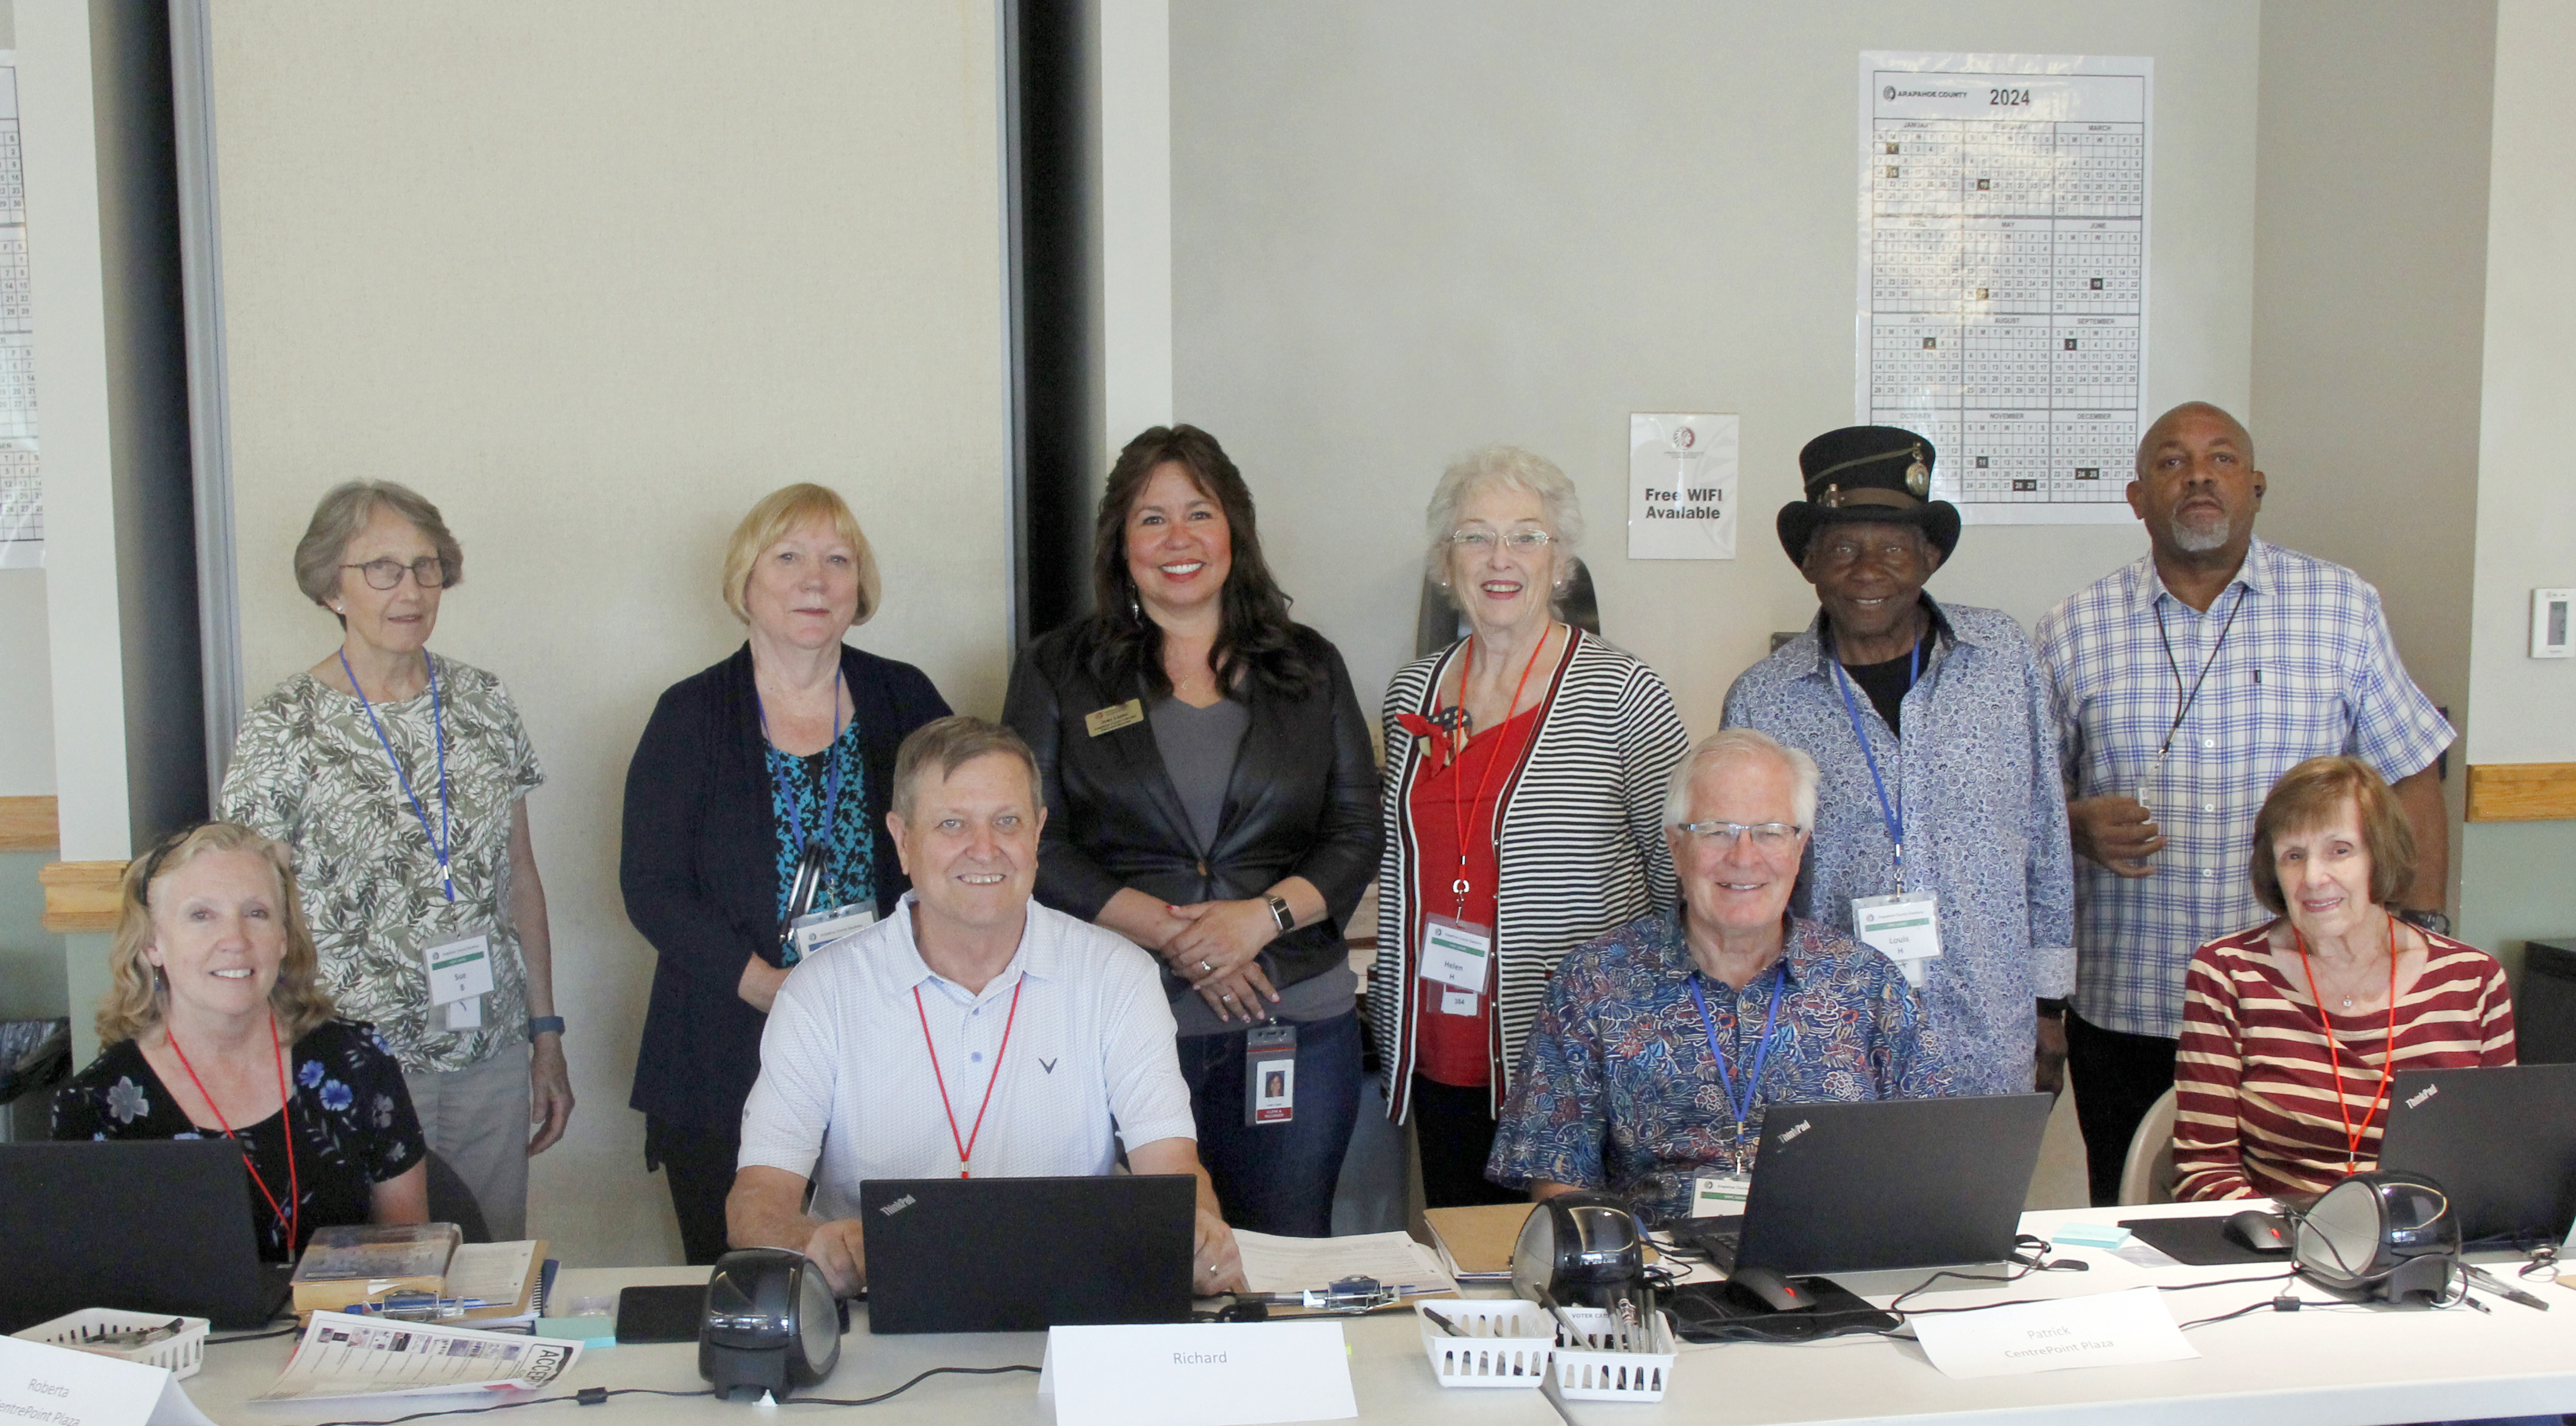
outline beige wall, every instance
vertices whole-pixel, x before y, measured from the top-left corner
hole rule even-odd
[[[641,1118],[625,1104],[652,953],[625,922],[614,878],[622,781],[635,739],[661,688],[731,651],[740,635],[714,589],[724,536],[759,493],[799,478],[836,485],[862,514],[886,570],[887,608],[855,641],[922,666],[961,709],[995,710],[1006,671],[1004,411],[994,11],[988,0],[906,5],[667,3],[649,12],[611,0],[332,7],[244,0],[215,10],[213,54],[246,680],[254,695],[329,652],[337,630],[293,590],[289,551],[319,493],[351,475],[397,478],[438,501],[467,549],[470,579],[447,598],[435,646],[500,675],[515,693],[551,779],[531,800],[580,1108],[569,1139],[535,1165],[531,1228],[579,1264],[677,1260],[664,1190],[641,1173]]]
[[[1584,491],[1605,632],[1662,672],[1694,731],[1714,730],[1726,688],[1778,630],[1804,626],[1815,603],[1772,534],[1772,512],[1795,495],[1798,446],[1852,417],[1857,54],[1871,48],[2145,55],[2157,61],[2150,400],[2244,400],[2248,383],[2258,9],[2235,3],[1770,4],[1673,1],[1605,7],[1464,3],[1175,6],[1172,13],[1176,413],[1224,439],[1261,498],[1266,545],[1300,616],[1339,642],[1367,699],[1411,650],[1425,497],[1450,455],[1489,440],[1523,443],[1557,460]],[[1744,515],[1733,562],[1628,561],[1624,552],[1627,414],[1637,409],[1741,413]],[[2144,547],[2136,526],[1972,528],[1934,592],[2030,619]]]

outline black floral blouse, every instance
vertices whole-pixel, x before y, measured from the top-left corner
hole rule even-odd
[[[396,1177],[426,1157],[425,1141],[396,1061],[370,1024],[336,1020],[323,1023],[295,1042],[288,1057],[293,1096],[281,1112],[253,1125],[234,1127],[259,1180],[282,1199],[290,1179],[284,1128],[291,1121],[294,1132],[293,1180],[299,1195],[297,1240],[293,1245],[256,1181],[248,1188],[263,1258],[292,1261],[318,1227],[369,1222],[373,1185]],[[197,1126],[181,1111],[133,1040],[112,1045],[55,1094],[53,1113],[54,1139],[187,1139],[221,1136],[221,1129]]]

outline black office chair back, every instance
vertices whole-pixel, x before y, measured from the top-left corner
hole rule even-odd
[[[1422,657],[1448,647],[1468,632],[1465,617],[1448,595],[1426,580],[1422,586],[1418,615],[1416,657]],[[1567,587],[1557,601],[1558,614],[1569,623],[1598,637],[1603,635],[1594,585],[1587,566],[1577,557],[1572,562]]]
[[[434,1151],[426,1157],[428,1211],[430,1221],[454,1223],[460,1227],[465,1243],[491,1242],[490,1231],[473,1192],[456,1170]]]

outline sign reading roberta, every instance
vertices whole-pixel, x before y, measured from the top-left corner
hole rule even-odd
[[[1739,416],[1677,413],[1631,413],[1628,554],[1631,559],[1735,559],[1738,476]]]

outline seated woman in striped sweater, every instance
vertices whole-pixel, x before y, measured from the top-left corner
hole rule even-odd
[[[2335,755],[2308,759],[2282,775],[2258,815],[2250,867],[2256,895],[2279,919],[2200,947],[2190,966],[2176,1069],[2175,1197],[2184,1201],[2268,1196],[2303,1206],[2348,1173],[2376,1169],[2391,1081],[2398,1070],[2512,1065],[2516,1061],[2513,1020],[2505,973],[2487,952],[2395,920],[2387,905],[2412,878],[2416,850],[2406,818],[2390,788],[2365,761]]]

